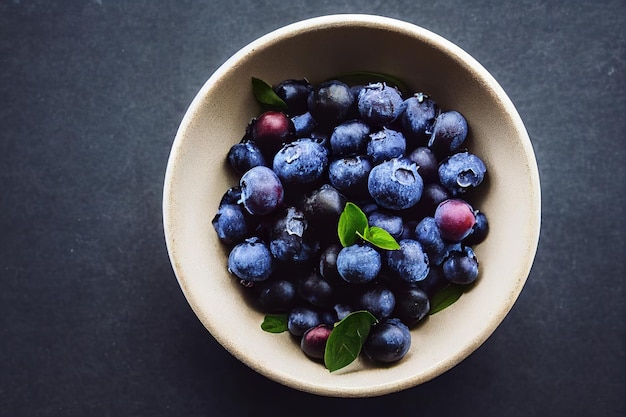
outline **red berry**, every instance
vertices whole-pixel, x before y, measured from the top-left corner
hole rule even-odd
[[[305,354],[312,358],[319,359],[323,359],[327,340],[333,328],[325,324],[322,324],[309,329],[303,334],[301,341],[301,347]]]
[[[460,199],[448,199],[439,204],[434,215],[435,221],[440,230],[440,233],[443,239],[456,242],[460,241],[470,234],[476,221],[473,208],[466,202]]]
[[[283,113],[278,111],[267,111],[259,116],[254,123],[252,127],[252,138],[260,149],[267,154],[273,154],[281,148],[283,144],[293,140],[294,130],[293,124],[289,118]]]

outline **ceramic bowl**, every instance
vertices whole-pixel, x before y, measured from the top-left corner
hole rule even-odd
[[[384,17],[365,15],[332,15],[301,21],[276,30],[254,41],[237,52],[211,75],[189,106],[174,140],[167,166],[164,188],[163,212],[166,243],[172,266],[183,293],[194,312],[213,337],[230,353],[260,374],[294,389],[326,396],[347,397],[377,396],[413,387],[438,376],[456,365],[478,348],[494,331],[511,309],[527,280],[537,248],[540,226],[540,186],[537,166],[531,143],[521,118],[505,92],[489,72],[467,53],[442,37],[412,24]],[[481,270],[477,284],[450,307],[427,318],[424,323],[412,330],[412,347],[404,359],[392,366],[376,367],[361,359],[344,369],[330,374],[321,364],[308,359],[288,333],[272,334],[259,329],[264,315],[249,305],[237,280],[226,271],[228,249],[219,242],[211,222],[223,193],[239,181],[226,162],[226,154],[231,146],[241,140],[248,122],[262,111],[251,90],[251,77],[257,77],[271,84],[290,78],[307,78],[313,84],[350,71],[370,71],[395,75],[414,90],[428,93],[444,109],[455,109],[465,116],[470,127],[469,148],[486,162],[488,173],[478,198],[479,209],[489,217],[490,231],[487,239],[475,248]]]

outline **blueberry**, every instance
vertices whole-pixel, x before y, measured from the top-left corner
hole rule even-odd
[[[470,233],[463,241],[464,244],[471,246],[478,244],[484,241],[487,235],[489,230],[489,226],[487,218],[485,214],[475,209],[475,219],[476,221]]]
[[[407,139],[419,146],[424,146],[431,134],[433,125],[439,111],[438,107],[434,101],[426,95],[422,93],[418,93],[404,101],[404,110],[401,116],[403,131]]]
[[[367,86],[362,84],[359,84],[355,85],[349,86],[354,96],[356,102],[358,103],[358,99],[360,92]]]
[[[377,362],[389,363],[396,362],[403,358],[411,347],[411,335],[408,327],[399,320],[394,318],[383,321],[373,326],[363,346],[363,350],[368,357]]]
[[[321,316],[318,311],[310,307],[302,306],[296,306],[288,313],[288,329],[291,334],[298,337],[302,336],[307,330],[322,324]]]
[[[362,293],[359,297],[357,303],[356,302],[358,309],[367,310],[379,320],[387,318],[391,315],[394,310],[396,303],[396,299],[392,291],[379,285]]]
[[[330,184],[324,184],[319,188],[314,190],[305,196],[302,204],[304,212],[310,218],[331,223],[337,222],[347,202],[346,197]]]
[[[450,111],[439,114],[435,121],[432,134],[429,141],[428,146],[438,155],[448,155],[459,150],[467,137],[468,131],[468,126],[466,120],[461,113],[454,111]]]
[[[306,184],[311,183],[319,179],[325,172],[328,165],[328,157],[326,149],[319,143],[307,138],[302,138],[287,144],[278,151],[273,160],[273,168],[278,176],[284,183],[291,184]]]
[[[333,242],[337,240],[337,232],[335,227],[328,227],[337,223],[347,201],[346,197],[329,184],[323,184],[321,187],[305,195],[301,203],[302,209],[306,216],[313,225],[313,231],[320,241],[325,242]]]
[[[386,251],[385,256],[386,264],[389,268],[393,272],[406,283],[415,283],[426,278],[429,271],[429,260],[421,245],[417,240],[405,239],[398,242],[401,249]]]
[[[418,166],[418,172],[426,184],[431,183],[439,182],[438,167],[438,161],[434,153],[428,147],[417,147],[406,157]]]
[[[358,154],[364,152],[367,146],[368,138],[370,131],[369,126],[361,121],[357,120],[350,120],[340,124],[334,128],[330,137],[330,145],[332,153],[335,158],[343,156],[348,156]]]
[[[406,140],[403,134],[400,132],[383,127],[382,130],[370,134],[370,139],[367,145],[367,155],[370,157],[374,164],[378,164],[384,161],[404,155],[406,148]]]
[[[300,115],[308,111],[308,105],[307,103],[308,97],[313,90],[313,86],[305,79],[288,79],[281,82],[273,88],[274,92],[287,104],[288,113],[292,115]]]
[[[463,193],[472,188],[476,187],[482,183],[486,172],[486,167],[483,161],[477,156],[468,152],[460,152],[450,156],[440,164],[438,171],[441,184],[447,188],[453,195],[457,195]]]
[[[245,241],[234,246],[229,255],[228,260],[228,271],[238,277],[240,280],[248,282],[257,282],[266,280],[272,274],[274,266],[272,257],[268,248],[264,242],[257,238],[250,238]]]
[[[443,264],[443,275],[450,282],[458,284],[469,284],[474,282],[478,277],[479,270],[478,267],[478,261],[473,250],[469,247],[464,247],[462,251],[455,251],[450,254]]]
[[[343,282],[345,283],[339,274],[337,267],[337,259],[338,255],[342,248],[340,244],[330,244],[323,250],[320,256],[319,263],[319,272],[322,277],[332,284],[335,284]]]
[[[402,217],[398,215],[390,214],[380,211],[376,211],[369,214],[368,219],[369,225],[379,227],[385,230],[391,234],[395,239],[399,239],[399,237],[403,234],[404,228],[404,222]]]
[[[317,86],[309,96],[307,101],[309,110],[315,119],[321,124],[327,126],[334,126],[346,120],[355,104],[355,98],[349,86],[342,82],[337,80],[331,80],[322,83]]]
[[[356,244],[343,248],[339,253],[337,257],[337,269],[339,274],[346,282],[358,284],[369,282],[375,279],[381,270],[382,264],[381,256],[376,250],[369,246],[361,244]]]
[[[224,204],[219,206],[218,210],[212,221],[212,224],[220,240],[227,245],[232,245],[241,242],[249,233],[245,216],[240,206],[233,204]]]
[[[363,120],[372,125],[377,126],[381,126],[392,122],[399,116],[403,109],[403,100],[401,95],[395,87],[388,86],[384,83],[374,83],[366,86],[359,92],[358,101],[358,110]]]
[[[423,192],[419,203],[420,207],[425,215],[432,216],[435,210],[439,204],[448,199],[451,198],[451,193],[444,187],[438,183],[428,183],[424,185]]]
[[[276,259],[283,262],[304,262],[312,258],[317,252],[319,245],[316,240],[309,238],[307,231],[308,227],[308,222],[304,214],[299,210],[294,207],[288,207],[282,215],[277,218],[272,229],[271,240],[269,246],[272,256]]]
[[[231,147],[227,155],[228,160],[231,166],[237,173],[242,174],[256,166],[266,166],[266,160],[258,146],[252,141],[248,141],[242,142],[236,144]]]
[[[403,226],[403,231],[401,235],[397,238],[396,239],[397,241],[405,239],[411,239],[415,240],[415,229],[417,225],[419,222],[413,218],[409,217],[408,217],[404,219]]]
[[[317,127],[317,123],[310,113],[311,112],[305,112],[305,113],[294,116],[291,118],[294,128],[294,133],[295,137],[299,138],[303,137],[307,137],[311,135]]]
[[[339,303],[341,304],[336,304],[333,308],[334,311],[336,315],[338,321],[342,320],[344,318],[355,310],[353,307],[347,304],[343,304]]]
[[[381,207],[394,210],[401,210],[414,206],[420,199],[423,188],[423,181],[417,170],[417,166],[412,162],[404,158],[395,158],[382,163],[372,168],[368,178],[368,189],[371,196]]]
[[[239,186],[235,186],[228,189],[223,195],[220,200],[219,206],[227,204],[239,204],[241,201],[241,189]]]
[[[316,129],[315,128],[308,136],[310,139],[322,145],[326,149],[330,152],[331,148],[330,147],[330,134],[326,132],[320,131]]]
[[[410,287],[398,292],[396,298],[396,303],[393,315],[401,320],[405,324],[410,327],[415,325],[427,316],[430,310],[430,301],[427,293],[419,288]]]
[[[261,151],[266,155],[273,155],[283,144],[291,141],[294,137],[294,127],[292,122],[284,112],[274,111],[268,111],[261,114],[257,119],[252,122],[251,132],[252,138]]]
[[[294,305],[297,299],[296,286],[290,281],[282,279],[268,279],[261,284],[258,296],[259,305],[264,312],[271,313],[284,313],[289,311]]]
[[[446,247],[446,243],[441,236],[441,233],[434,218],[432,217],[424,217],[418,224],[415,229],[416,240],[421,244],[423,249],[427,253],[430,263],[437,265],[442,263],[447,252]]]
[[[317,307],[324,308],[331,308],[335,303],[335,292],[331,284],[322,277],[317,272],[313,271],[307,276],[301,279],[298,284],[298,295],[304,300]]]
[[[459,242],[470,234],[476,221],[473,208],[465,201],[460,199],[448,199],[440,204],[435,211],[434,218],[443,239],[454,242]]]
[[[372,169],[372,165],[368,158],[361,156],[340,158],[329,163],[328,175],[330,184],[347,197],[352,198],[359,198],[368,195],[368,178]]]
[[[415,284],[415,286],[426,293],[430,298],[440,290],[449,285],[449,281],[447,281],[443,275],[442,267],[436,266],[431,265],[429,272],[425,279]]]
[[[284,191],[282,183],[274,171],[267,167],[261,166],[257,166],[244,173],[240,179],[241,197],[241,201],[249,213],[255,215],[262,215],[269,214],[282,204],[284,199]]]
[[[315,359],[324,359],[326,344],[332,330],[332,327],[327,324],[321,324],[305,331],[300,342],[301,350],[309,357]]]

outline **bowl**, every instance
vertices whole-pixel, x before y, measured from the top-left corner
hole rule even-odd
[[[343,14],[317,17],[288,25],[259,38],[237,52],[213,73],[196,95],[183,118],[171,148],[164,184],[163,211],[165,239],[172,266],[183,293],[198,318],[214,338],[229,352],[252,369],[272,380],[301,391],[332,397],[367,397],[383,395],[412,387],[433,379],[455,366],[479,347],[496,329],[513,306],[527,279],[535,256],[540,230],[540,185],[537,165],[530,140],[521,118],[506,93],[486,69],[467,53],[447,40],[425,29],[406,22],[380,16]],[[480,197],[480,210],[489,216],[490,230],[487,239],[475,247],[481,270],[477,284],[450,307],[427,318],[425,322],[412,330],[412,347],[404,359],[392,366],[376,367],[360,359],[344,370],[331,373],[321,364],[306,358],[289,333],[273,334],[260,330],[264,315],[250,306],[239,284],[226,269],[228,251],[218,239],[211,223],[221,197],[228,188],[239,182],[225,160],[230,147],[241,139],[249,121],[260,114],[261,109],[252,92],[251,77],[259,78],[271,84],[290,78],[306,78],[314,84],[350,71],[368,71],[395,75],[414,90],[428,93],[444,109],[453,109],[463,113],[470,127],[468,146],[485,161],[488,172]]]

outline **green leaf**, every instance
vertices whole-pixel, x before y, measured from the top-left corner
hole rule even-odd
[[[343,82],[349,85],[356,85],[373,83],[378,82],[383,82],[390,86],[394,86],[398,88],[403,95],[407,95],[411,94],[411,89],[409,89],[405,82],[398,78],[384,73],[364,71],[354,71],[340,74],[332,79],[335,79]]]
[[[467,287],[462,285],[456,284],[451,284],[438,291],[434,294],[430,301],[430,308],[429,315],[432,315],[448,307],[456,302],[461,296]]]
[[[283,110],[287,110],[287,104],[277,95],[269,84],[262,80],[254,77],[252,77],[252,82],[253,92],[255,97],[260,103]]]
[[[335,325],[327,341],[324,356],[324,362],[327,369],[331,372],[338,370],[352,363],[360,354],[363,344],[369,334],[372,325],[377,324],[377,320],[370,312],[363,310],[359,310],[351,313]]]
[[[392,236],[386,230],[376,226],[372,226],[367,228],[363,237],[367,241],[376,246],[382,249],[391,250],[396,250],[400,249],[400,246],[393,236]]]
[[[356,243],[358,233],[363,234],[368,226],[368,221],[366,216],[360,208],[353,203],[348,202],[340,216],[337,228],[339,240],[344,247],[350,246]]]
[[[288,330],[287,322],[288,324],[288,317],[285,313],[281,315],[266,315],[262,324],[261,323],[261,328],[265,331],[271,333],[281,333]]]

